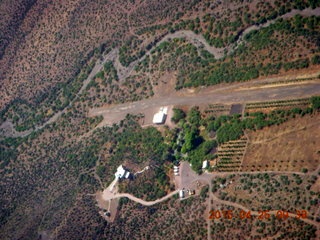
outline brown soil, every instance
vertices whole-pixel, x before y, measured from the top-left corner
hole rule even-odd
[[[176,80],[176,76],[174,72],[168,72],[166,73],[165,73],[159,78],[158,83],[157,85],[153,85],[153,90],[155,94],[155,96],[170,96],[174,94],[175,92]]]
[[[315,170],[320,163],[320,156],[319,152],[320,140],[320,135],[315,133],[320,132],[320,113],[310,116],[298,117],[278,126],[272,126],[256,132],[250,132],[248,135],[249,139],[249,143],[247,151],[243,161],[242,170],[247,171],[253,170],[264,171],[279,171],[283,170],[290,171],[301,171],[302,168],[306,168],[310,171]]]

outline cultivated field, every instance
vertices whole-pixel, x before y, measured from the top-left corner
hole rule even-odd
[[[276,125],[254,132],[248,132],[249,143],[242,165],[242,171],[300,171],[305,168],[312,172],[320,163],[320,145],[319,147],[320,137],[319,133],[320,131],[320,114],[318,113],[310,116],[299,117],[288,121],[278,126]]]

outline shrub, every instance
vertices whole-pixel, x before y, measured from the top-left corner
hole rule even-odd
[[[311,98],[312,108],[315,110],[319,110],[320,108],[320,96],[315,96]]]
[[[174,108],[173,110],[173,114],[174,112],[172,119],[171,117],[171,121],[176,122],[174,123],[178,123],[180,120],[185,118],[186,116],[185,112],[183,110],[176,108]]]
[[[320,64],[320,55],[317,55],[313,56],[311,61],[313,65]]]

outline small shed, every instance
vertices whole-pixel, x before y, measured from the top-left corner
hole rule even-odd
[[[202,169],[206,169],[208,166],[208,161],[206,160],[204,161],[203,161],[202,165]]]
[[[179,196],[180,198],[184,198],[184,191],[182,190],[179,191]]]

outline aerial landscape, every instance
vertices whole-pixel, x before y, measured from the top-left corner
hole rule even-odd
[[[320,1],[316,0],[125,0],[99,0],[95,1],[79,0],[0,0],[0,240],[25,239],[47,240],[88,239],[225,239],[320,239]]]

